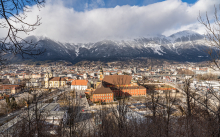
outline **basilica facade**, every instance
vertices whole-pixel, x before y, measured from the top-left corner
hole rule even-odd
[[[55,88],[64,87],[66,84],[66,79],[61,77],[53,77],[53,72],[51,69],[51,71],[46,73],[45,76],[45,87],[48,88]]]

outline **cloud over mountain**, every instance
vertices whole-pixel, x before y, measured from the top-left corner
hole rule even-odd
[[[206,11],[212,16],[214,12],[214,4],[216,5],[220,4],[220,0],[198,0],[195,4],[191,5],[185,3],[180,0],[168,0],[161,2],[156,3],[145,6],[131,6],[127,5],[121,6],[117,6],[113,8],[98,8],[99,5],[105,5],[104,1],[100,0],[96,1],[96,5],[85,5],[85,11],[77,11],[70,7],[72,6],[67,6],[68,1],[71,3],[70,0],[64,1],[65,3],[61,0],[48,0],[44,8],[39,11],[36,5],[32,7],[32,12],[27,14],[28,18],[27,19],[28,22],[33,22],[36,20],[36,16],[39,15],[42,19],[42,24],[35,31],[30,33],[32,35],[41,36],[45,36],[58,41],[65,42],[94,42],[106,39],[118,40],[121,39],[131,39],[139,37],[144,37],[150,34],[162,34],[169,35],[175,32],[182,30],[189,29],[198,32],[203,33],[204,31],[203,27],[198,23],[197,18],[200,12],[204,16]],[[3,36],[4,32],[1,32],[0,35]],[[95,8],[87,8],[92,6]],[[21,36],[26,37],[26,34]]]

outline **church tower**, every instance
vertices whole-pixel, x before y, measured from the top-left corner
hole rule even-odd
[[[53,73],[52,66],[50,69],[49,78],[52,78],[53,77]]]
[[[45,75],[45,87],[48,88],[49,86],[49,75],[48,71]]]
[[[101,66],[100,68],[100,81],[104,80],[103,79],[103,70]]]

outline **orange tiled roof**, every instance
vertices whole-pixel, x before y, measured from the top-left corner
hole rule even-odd
[[[86,80],[76,80],[72,81],[72,84],[70,85],[87,85],[88,81]]]

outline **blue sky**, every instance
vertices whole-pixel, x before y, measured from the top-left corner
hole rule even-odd
[[[193,4],[198,1],[196,0],[183,0],[181,1],[191,4]]]
[[[145,6],[147,5],[156,3],[166,1],[164,0],[76,0],[68,1],[68,0],[65,2],[67,7],[73,7],[76,11],[93,10],[91,9],[102,8],[113,8],[117,6],[129,5],[130,6]],[[182,2],[185,2],[189,4],[193,4],[197,2],[197,0],[182,0]],[[88,6],[85,6],[86,5]]]
[[[111,40],[119,40],[134,39],[142,37],[147,37],[150,35],[162,35],[169,36],[179,31],[190,30],[202,34],[206,33],[205,32],[204,26],[199,23],[197,19],[200,12],[203,18],[204,18],[207,12],[210,18],[213,17],[214,9],[214,5],[220,5],[220,0],[148,0],[46,0],[45,7],[39,10],[36,5],[31,7],[32,12],[27,12],[27,22],[33,23],[38,15],[41,19],[42,24],[35,28],[37,29],[28,35],[33,35],[47,37],[58,41],[74,43],[85,42],[95,42],[108,39]],[[0,30],[0,37],[6,35],[8,31]],[[20,37],[27,37],[27,34],[21,34]]]

